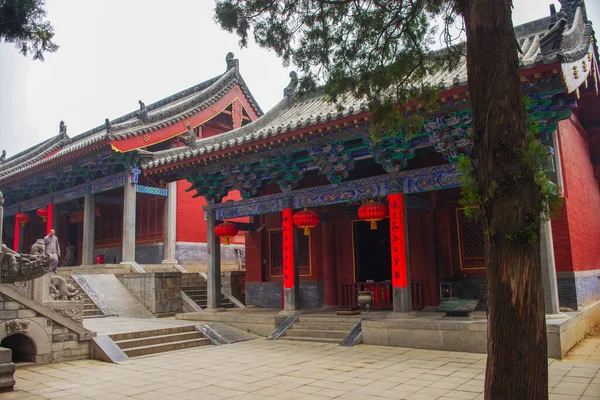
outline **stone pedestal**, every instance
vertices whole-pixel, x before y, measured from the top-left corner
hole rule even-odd
[[[33,299],[38,302],[41,303],[53,301],[50,297],[50,281],[51,275],[52,274],[48,273],[40,277],[33,280]]]
[[[183,308],[181,294],[181,278],[182,274],[179,272],[158,272],[154,273],[137,273],[120,275],[118,278],[129,291],[135,297],[155,316],[165,316],[183,312]]]
[[[14,386],[16,382],[15,381],[13,376],[15,371],[15,365],[12,361],[12,352],[9,348],[0,347],[0,392],[6,392],[13,391]]]

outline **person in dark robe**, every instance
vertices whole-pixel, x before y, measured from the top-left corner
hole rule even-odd
[[[56,272],[57,267],[59,262],[60,252],[60,248],[59,244],[58,239],[55,235],[55,230],[51,229],[47,236],[44,239],[45,249],[45,253],[49,256],[51,261],[50,264],[50,268],[52,272]]]

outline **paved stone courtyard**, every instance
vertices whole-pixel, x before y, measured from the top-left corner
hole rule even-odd
[[[249,400],[266,398],[289,399],[405,399],[409,400],[450,399],[482,399],[485,364],[485,355],[479,354],[420,350],[362,345],[346,348],[331,344],[296,342],[273,342],[260,339],[220,347],[212,346],[135,359],[120,365],[91,361],[80,361],[23,368],[17,371],[15,392],[0,394],[0,399],[126,399],[242,399]],[[580,400],[600,399],[600,337],[590,337],[578,346],[565,361],[550,360],[550,372],[551,400]]]

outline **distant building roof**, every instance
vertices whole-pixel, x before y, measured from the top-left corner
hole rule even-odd
[[[213,104],[224,94],[235,86],[240,86],[254,111],[259,117],[263,113],[240,74],[238,60],[234,58],[233,53],[229,53],[226,58],[227,66],[226,72],[203,82],[144,107],[115,119],[108,121],[104,124],[71,138],[66,135],[66,127],[58,135],[7,159],[0,166],[0,182],[4,181],[19,174],[53,160],[59,159],[70,153],[89,147],[95,144],[104,144],[156,131],[184,120],[199,111],[209,107]]]

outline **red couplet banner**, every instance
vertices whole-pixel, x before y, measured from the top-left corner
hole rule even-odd
[[[54,214],[54,204],[48,204],[47,209],[48,214],[47,215],[47,225],[46,234],[48,234],[51,229],[54,229],[54,222],[53,218]]]
[[[391,241],[392,263],[392,286],[395,288],[407,288],[407,262],[406,257],[404,217],[403,194],[390,194],[388,196],[390,229]]]
[[[293,210],[289,208],[282,211],[282,223],[283,245],[283,262],[284,288],[289,289],[294,287],[294,239]]]

